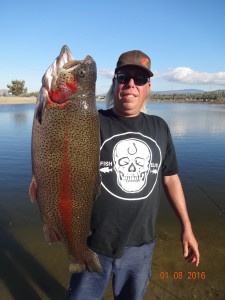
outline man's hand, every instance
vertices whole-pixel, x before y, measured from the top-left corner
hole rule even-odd
[[[183,254],[186,260],[190,263],[194,263],[196,266],[196,268],[199,264],[200,260],[200,256],[198,248],[198,244],[192,232],[186,232],[184,231],[181,238],[182,238],[183,248]]]
[[[164,176],[163,181],[166,192],[175,211],[181,223],[183,231],[181,239],[183,244],[183,253],[186,260],[191,263],[195,263],[196,266],[198,266],[200,258],[199,250],[198,249],[198,245],[193,233],[190,220],[188,215],[185,198],[180,180],[177,174],[170,176]]]

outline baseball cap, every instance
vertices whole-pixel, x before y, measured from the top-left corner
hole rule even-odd
[[[151,60],[146,54],[139,50],[133,50],[131,51],[126,52],[122,54],[121,54],[119,58],[116,66],[115,73],[121,68],[127,66],[136,66],[141,68],[145,70],[149,75],[149,77],[155,76],[154,75],[150,70],[151,66]]]

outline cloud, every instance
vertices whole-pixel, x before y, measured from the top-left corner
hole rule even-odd
[[[206,84],[225,85],[225,72],[219,72],[215,73],[203,72],[196,71],[188,67],[178,67],[176,68],[170,69],[167,71],[162,73],[156,70],[153,70],[154,76],[154,78],[158,78],[166,80],[172,82],[177,82],[187,84]],[[112,79],[114,75],[114,69],[99,69],[98,72],[98,76],[107,78],[108,79]]]
[[[225,72],[210,73],[206,72],[202,72],[196,71],[188,67],[176,67],[178,68],[170,69],[163,73],[155,72],[156,77],[164,79],[168,81],[178,82],[182,83],[193,84],[210,84],[225,85]]]
[[[102,69],[98,70],[98,76],[100,76],[104,77],[108,79],[112,79],[114,75],[114,70],[108,69]]]

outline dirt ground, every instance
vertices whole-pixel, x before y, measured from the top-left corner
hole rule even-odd
[[[36,97],[17,97],[11,96],[13,97],[0,97],[0,104],[31,104],[36,102]]]

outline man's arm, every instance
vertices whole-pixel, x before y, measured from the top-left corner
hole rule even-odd
[[[182,233],[183,253],[185,258],[188,262],[195,263],[196,267],[199,264],[200,256],[198,248],[198,244],[194,236],[191,225],[187,210],[186,203],[181,183],[178,175],[174,175],[170,176],[164,176],[163,181],[165,190],[171,202],[171,203],[175,210],[182,225]]]

